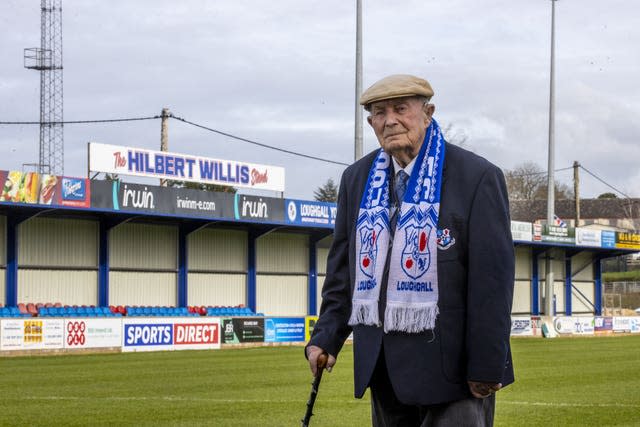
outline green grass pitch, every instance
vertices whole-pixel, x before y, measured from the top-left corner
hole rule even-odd
[[[204,351],[16,357],[0,358],[0,425],[118,426],[122,425],[219,426],[299,426],[309,393],[311,380],[301,346]],[[595,338],[512,339],[517,382],[497,394],[496,426],[640,426],[640,335]],[[352,348],[346,345],[333,372],[324,375],[311,426],[370,426],[370,408],[368,398],[357,400],[352,396]]]

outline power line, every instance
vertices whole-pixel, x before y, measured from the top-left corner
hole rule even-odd
[[[611,185],[590,171],[580,164],[579,167],[596,179],[610,188],[627,198],[630,199],[631,197]]]
[[[547,172],[545,171],[541,171],[539,172],[532,172],[526,173],[512,174],[509,176],[515,177],[536,176],[536,175],[547,176]],[[573,166],[569,166],[571,167],[567,167],[559,169],[554,170],[554,172],[560,172],[568,170],[573,169]]]
[[[158,119],[162,116],[157,115],[155,116],[129,118],[106,119],[92,120],[81,120],[71,121],[51,122],[29,121],[0,121],[0,125],[49,125],[82,124],[105,123],[137,121],[149,120]]]
[[[228,137],[262,147],[297,156],[320,161],[345,166],[349,166],[349,164],[347,163],[331,160],[309,155],[280,148],[261,143],[218,130],[211,128],[192,122],[180,117],[170,114],[170,117],[196,127]]]

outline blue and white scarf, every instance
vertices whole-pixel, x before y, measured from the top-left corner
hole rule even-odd
[[[412,333],[433,329],[438,312],[438,289],[436,235],[440,203],[440,193],[445,151],[445,141],[436,120],[432,120],[416,160],[398,215],[390,261],[384,323],[384,332],[397,331]],[[378,304],[382,279],[391,239],[391,208],[390,197],[391,157],[381,149],[372,166],[360,206],[356,227],[356,250],[358,266],[356,272],[351,314],[349,325],[354,326],[359,324],[380,326]]]

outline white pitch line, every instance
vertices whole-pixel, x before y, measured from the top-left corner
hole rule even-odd
[[[605,408],[612,407],[635,408],[640,408],[640,404],[609,403],[577,403],[555,402],[536,402],[518,401],[514,401],[498,400],[497,402],[501,404],[506,404],[526,406],[534,406],[557,407],[600,407]]]
[[[103,401],[107,400],[118,401],[172,401],[187,402],[191,401],[198,402],[227,403],[299,403],[303,401],[302,399],[296,400],[272,399],[228,399],[206,398],[171,396],[160,396],[154,397],[134,396],[126,397],[116,396],[94,397],[60,396],[21,396],[16,398],[18,400],[26,400],[77,401],[83,401],[98,400]],[[338,403],[369,404],[369,400],[333,400],[323,399],[323,403]]]
[[[208,398],[169,396],[132,396],[128,397],[118,396],[92,397],[62,396],[21,396],[17,399],[62,401],[66,400],[71,401],[109,400],[114,401],[166,401],[189,402],[234,403],[267,403],[271,404],[286,403],[298,403],[302,400],[266,399],[228,399]],[[608,403],[578,403],[556,402],[538,402],[498,400],[499,404],[527,406],[558,407],[575,407],[624,408],[640,408],[640,404]],[[322,403],[336,403],[369,404],[369,400],[334,400],[322,399]]]

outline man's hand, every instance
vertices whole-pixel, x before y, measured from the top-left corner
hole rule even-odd
[[[309,364],[314,377],[317,375],[318,369],[318,360],[319,356],[327,353],[321,348],[313,345],[307,346],[306,352]],[[325,367],[328,372],[331,372],[332,368],[336,363],[336,359],[333,355],[328,355],[327,361]]]
[[[471,393],[474,397],[479,398],[484,398],[489,396],[497,391],[501,389],[502,385],[501,383],[488,383],[482,382],[468,381],[468,385]]]

